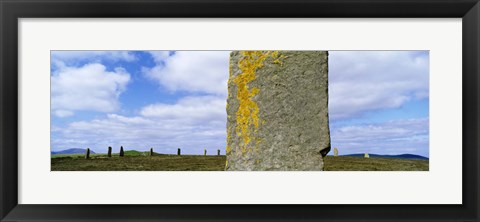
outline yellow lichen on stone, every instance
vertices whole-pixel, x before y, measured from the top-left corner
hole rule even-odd
[[[275,63],[273,64],[278,64],[283,65],[283,61],[282,63],[279,59],[277,59],[273,61]]]
[[[242,154],[246,154],[247,150],[246,147],[241,147],[241,150]]]
[[[231,151],[231,147],[230,145],[231,141],[230,130],[229,131],[227,127],[227,141],[226,152],[228,155]],[[230,117],[229,115],[228,117]]]
[[[238,66],[242,73],[235,77],[234,82],[237,86],[237,98],[239,102],[239,107],[236,114],[236,120],[237,124],[236,133],[242,137],[244,145],[241,149],[243,154],[250,150],[246,146],[251,142],[249,127],[253,127],[254,131],[258,126],[258,117],[259,109],[256,103],[251,99],[261,91],[254,86],[251,90],[248,85],[248,83],[256,79],[255,71],[264,66],[263,61],[269,56],[270,52],[254,51],[242,51],[243,59],[239,61]]]
[[[271,55],[273,59],[276,59],[278,56],[279,55],[279,51],[272,51]]]
[[[273,51],[275,52],[272,52],[273,63],[276,64],[281,64],[279,65],[283,66],[283,61],[281,61],[289,56],[287,56],[283,55],[277,51]]]
[[[243,154],[252,151],[253,149],[247,147],[252,140],[250,130],[257,131],[259,124],[259,109],[257,104],[251,99],[260,92],[260,89],[254,87],[250,89],[248,83],[256,79],[256,70],[264,66],[265,59],[271,57],[274,64],[282,64],[284,63],[280,60],[286,57],[277,51],[242,51],[240,52],[243,57],[237,64],[242,74],[237,75],[233,80],[237,87],[237,97],[239,105],[236,115],[236,134],[243,139],[243,144],[240,148]],[[230,77],[233,75],[233,64],[230,64]],[[229,137],[231,132],[227,132],[228,136],[227,143],[230,141]],[[261,140],[253,138],[256,144]],[[232,79],[229,78],[229,84]],[[227,145],[227,150],[230,149]]]

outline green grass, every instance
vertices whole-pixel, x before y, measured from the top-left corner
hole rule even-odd
[[[127,156],[149,156],[149,152],[142,152],[134,150],[128,150],[124,152],[124,155]]]
[[[326,156],[324,163],[324,170],[327,171],[429,171],[429,160],[414,160],[394,158],[369,158],[355,157],[339,156],[335,157],[331,156]]]
[[[223,171],[225,166],[226,157],[224,155],[220,156],[186,155],[173,155],[159,154],[155,153],[154,156],[149,156],[149,152],[142,152],[131,150],[125,152],[125,157],[121,157],[117,154],[113,154],[111,158],[104,154],[91,154],[91,159],[86,159],[84,154],[67,155],[67,154],[52,155],[51,162],[51,170],[54,171]],[[339,156],[340,157],[326,156],[325,161],[324,170],[329,171],[429,171],[429,164],[428,160],[413,160],[386,158],[367,158]]]
[[[55,154],[50,156],[52,157],[50,158],[84,158],[85,156],[85,154]],[[99,154],[90,154],[92,156],[97,155]]]
[[[226,156],[218,156],[172,155],[155,154],[154,156],[149,156],[149,152],[135,152],[125,151],[125,156],[121,157],[117,154],[113,154],[110,159],[106,154],[93,154],[90,159],[85,159],[85,155],[60,156],[54,155],[51,159],[51,170],[54,171],[224,171]]]

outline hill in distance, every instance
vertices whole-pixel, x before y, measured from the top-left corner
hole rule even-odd
[[[78,148],[72,148],[68,149],[59,151],[51,151],[51,153],[52,155],[57,154],[84,154],[86,153],[86,149]],[[96,153],[92,150],[90,150],[91,155]]]
[[[395,158],[402,159],[421,160],[429,160],[429,158],[422,156],[413,154],[409,154],[391,155],[385,155],[373,154],[369,154],[369,157],[372,158]],[[342,156],[361,157],[362,157],[363,159],[364,155],[362,152],[361,154],[357,154],[339,155]]]
[[[126,155],[124,156],[147,156],[149,155],[149,151],[145,151],[129,150],[125,150],[124,154]],[[158,153],[154,153],[154,155],[159,155]]]

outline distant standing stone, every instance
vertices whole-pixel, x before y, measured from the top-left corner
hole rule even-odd
[[[364,156],[364,158],[369,158],[369,154],[367,153],[365,153]]]
[[[181,150],[182,149],[178,148],[177,153],[177,155],[181,155]]]
[[[227,114],[227,144],[226,153],[227,157],[226,170],[240,171],[289,170],[308,170],[319,171],[323,170],[323,159],[330,149],[330,138],[328,112],[328,51],[233,51],[230,55],[230,77],[228,83]]]
[[[205,148],[204,150],[204,156],[208,155],[207,154],[207,150]]]
[[[119,156],[122,157],[124,156],[124,153],[123,146],[121,146]]]
[[[109,145],[108,150],[107,156],[110,157],[112,156],[112,146],[111,148]]]
[[[87,147],[86,154],[85,158],[88,159],[90,158],[90,149],[88,148]]]
[[[338,156],[338,149],[336,148],[334,148],[334,155],[335,157]]]

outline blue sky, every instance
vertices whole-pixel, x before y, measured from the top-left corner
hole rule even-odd
[[[56,151],[71,148],[90,148],[96,152],[106,152],[108,146],[112,146],[115,153],[121,145],[127,150],[148,150],[151,146],[159,153],[175,153],[179,146],[184,154],[202,154],[205,147],[211,155],[219,148],[224,155],[226,139],[226,105],[229,58],[229,51],[51,51],[51,149]],[[410,153],[429,156],[429,51],[329,51],[329,110],[332,147],[337,147],[341,154],[360,153],[395,154]]]

